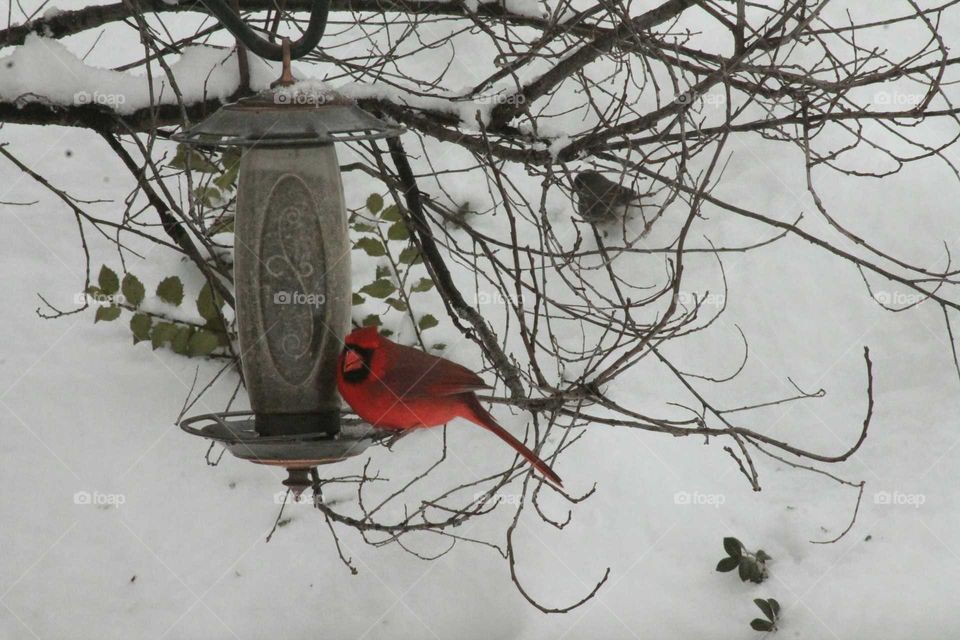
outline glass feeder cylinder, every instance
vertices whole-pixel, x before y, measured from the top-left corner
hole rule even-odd
[[[291,147],[252,146],[244,152],[240,165],[235,226],[235,280],[241,362],[252,409],[256,415],[257,431],[264,435],[319,432],[336,433],[339,429],[339,399],[336,392],[335,365],[351,315],[350,250],[343,190],[336,151],[332,142],[313,146]]]

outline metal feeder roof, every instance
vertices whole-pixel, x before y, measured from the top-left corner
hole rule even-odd
[[[200,123],[171,137],[176,141],[197,146],[308,146],[350,141],[378,139],[397,136],[404,132],[403,127],[389,124],[363,110],[351,99],[313,81],[304,81],[273,88],[224,106]]]

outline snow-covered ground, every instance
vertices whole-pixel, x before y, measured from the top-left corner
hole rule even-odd
[[[747,638],[756,610],[753,597],[777,597],[783,608],[780,634],[793,638],[952,638],[960,629],[954,593],[960,574],[960,512],[956,505],[960,467],[960,394],[940,309],[928,304],[898,315],[882,311],[868,296],[854,268],[791,238],[726,261],[727,311],[715,330],[671,348],[680,364],[715,363],[718,376],[739,356],[737,325],[750,339],[751,360],[741,379],[728,389],[729,404],[790,394],[789,376],[805,390],[827,389],[825,399],[775,407],[764,414],[766,432],[836,455],[857,438],[865,410],[863,345],[871,346],[876,386],[875,414],[866,444],[851,460],[828,470],[867,483],[855,528],[835,545],[810,544],[837,535],[849,522],[857,490],[763,459],[760,468],[763,491],[755,494],[720,447],[689,439],[596,426],[563,458],[558,470],[574,495],[597,485],[597,495],[575,508],[572,523],[561,532],[525,517],[518,532],[519,572],[526,588],[541,601],[559,606],[578,600],[610,567],[610,578],[594,600],[566,615],[540,614],[511,586],[508,565],[489,548],[461,543],[436,562],[418,560],[395,545],[374,549],[348,531],[341,541],[359,571],[355,577],[342,565],[322,518],[307,506],[287,507],[291,521],[265,544],[276,515],[280,473],[225,456],[216,469],[204,464],[205,443],[184,434],[173,424],[196,371],[196,361],[131,343],[125,323],[93,324],[92,311],[51,321],[37,318],[38,292],[59,307],[70,307],[83,283],[83,259],[72,214],[60,201],[0,157],[0,202],[38,202],[28,207],[0,203],[0,263],[4,341],[0,341],[0,638],[550,638]],[[958,253],[957,182],[944,168],[929,162],[884,181],[823,181],[822,196],[856,229],[905,258],[928,265],[943,259],[943,240]],[[131,185],[126,171],[100,137],[81,128],[3,126],[0,141],[56,186],[80,197],[112,199],[90,210],[116,216]],[[755,138],[740,137],[718,196],[787,219],[811,210],[801,174],[802,158]],[[773,556],[769,581],[757,586],[713,570],[730,535]],[[423,431],[401,441],[392,452],[373,450],[375,467],[420,469],[438,453],[435,436]],[[501,452],[486,434],[454,424],[448,445],[469,460]],[[143,51],[130,30],[118,30],[109,47],[97,47],[85,62],[106,67]],[[629,385],[620,383],[613,396],[654,403],[665,383],[640,367]],[[183,267],[143,244],[148,259],[128,265],[149,285]],[[697,231],[714,239],[750,237],[752,224],[714,213]],[[221,410],[233,386],[223,383],[207,394],[193,412]],[[359,207],[372,188],[354,173],[345,177],[348,204]],[[456,532],[463,536],[493,534],[503,520],[479,520]],[[90,237],[95,265],[116,259],[107,240]],[[73,37],[63,45],[80,57],[92,41]],[[519,429],[525,417],[497,411],[508,428]],[[77,504],[77,492],[120,504]],[[465,363],[479,356],[462,345],[451,354]],[[351,500],[347,487],[327,499]],[[215,365],[203,364],[200,379],[213,375]],[[900,291],[880,282],[878,288],[893,297]]]

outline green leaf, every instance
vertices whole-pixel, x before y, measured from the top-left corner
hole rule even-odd
[[[380,211],[383,207],[384,202],[382,196],[376,193],[373,193],[368,196],[366,203],[366,206],[369,211],[375,214]]]
[[[392,330],[388,329],[383,329],[379,330],[380,335],[384,336],[385,337],[389,337],[393,335],[394,333]]]
[[[214,334],[218,339],[220,346],[227,347],[230,345],[229,336],[223,322],[222,318],[218,317],[216,318],[210,319],[205,322],[204,327],[207,331]]]
[[[143,285],[135,275],[128,273],[124,277],[121,286],[121,290],[126,301],[130,305],[138,308],[145,296],[145,290]]]
[[[758,618],[751,621],[750,625],[754,630],[759,631],[763,631],[768,632],[773,629],[773,623]]]
[[[179,307],[183,299],[183,286],[181,281],[177,276],[172,276],[161,281],[156,290],[156,295],[164,301]]]
[[[448,346],[444,343],[434,343],[431,348],[435,350],[442,351],[444,351],[447,347]]]
[[[182,170],[186,168],[186,163],[187,155],[190,151],[189,147],[182,144],[178,144],[176,153],[167,165]]]
[[[189,345],[193,332],[193,328],[186,326],[177,326],[171,343],[171,347],[174,352],[183,355],[189,355]]]
[[[738,559],[739,563],[738,570],[738,574],[741,580],[745,582],[751,579],[751,568],[753,564],[749,559],[742,557]]]
[[[775,615],[771,606],[767,600],[757,598],[753,601],[758,607],[770,621],[775,621]]]
[[[211,162],[201,153],[182,144],[179,144],[174,158],[170,161],[169,166],[179,169],[187,169],[187,158],[189,157],[191,168],[195,171],[207,173],[219,173],[219,167],[215,164]]]
[[[121,313],[121,308],[114,305],[104,306],[98,307],[95,316],[95,323],[102,321],[112,321],[117,319]]]
[[[372,232],[376,230],[375,226],[363,222],[357,221],[351,225],[353,229],[357,232],[366,233]]]
[[[217,316],[207,320],[204,324],[204,328],[214,333],[226,333],[226,328],[221,317]]]
[[[432,289],[434,285],[432,279],[428,278],[421,278],[411,289],[412,292],[424,292]]]
[[[217,200],[221,199],[221,192],[216,186],[210,185],[201,185],[196,188],[194,192],[196,198],[206,207],[213,207]]]
[[[208,232],[211,236],[221,233],[233,233],[235,229],[235,217],[232,215],[227,215],[220,218],[219,220],[209,227]]]
[[[739,559],[730,557],[726,557],[719,561],[716,567],[716,571],[721,572],[728,572],[733,570],[737,568],[739,564]]]
[[[757,551],[755,555],[758,561],[765,562],[772,559],[766,552],[761,549]]]
[[[733,537],[725,537],[723,540],[723,544],[724,548],[730,557],[739,558],[742,554],[742,545],[739,540]]]
[[[780,609],[780,605],[778,601],[774,598],[770,598],[766,600],[770,605],[774,614],[774,620],[779,619]]]
[[[228,165],[225,159],[224,165],[225,167],[224,173],[212,181],[223,190],[228,190],[232,189],[236,181],[239,171],[239,160]]]
[[[382,325],[379,315],[375,314],[370,314],[363,319],[361,324],[365,327],[372,326],[376,326],[378,327]]]
[[[134,340],[134,344],[150,339],[150,332],[152,324],[152,320],[150,316],[140,313],[133,315],[130,321],[130,328],[133,334]]]
[[[380,215],[381,219],[386,221],[395,222],[400,221],[402,217],[399,208],[395,205],[391,205],[383,210]]]
[[[438,326],[439,322],[435,317],[429,314],[425,314],[419,319],[418,323],[418,327],[422,330],[426,330],[433,327]]]
[[[385,278],[381,278],[361,288],[360,292],[376,298],[385,298],[396,291],[396,286],[389,280]]]
[[[224,167],[231,167],[235,164],[238,164],[242,159],[243,151],[242,147],[236,146],[228,147],[223,151],[221,158]]]
[[[177,332],[177,326],[169,322],[159,322],[153,326],[150,336],[152,347],[154,350],[166,343],[171,343],[175,337]]]
[[[208,281],[201,289],[196,302],[197,309],[199,313],[204,319],[209,321],[219,318],[220,314],[220,309],[223,305],[223,301],[219,295],[213,290]]]
[[[366,299],[362,296],[356,293],[352,293],[352,305],[357,305],[362,304],[364,303]]]
[[[402,250],[399,257],[399,261],[404,264],[410,265],[420,263],[422,262],[422,257],[420,256],[419,249],[415,246],[411,245]]]
[[[217,335],[207,330],[198,330],[190,336],[188,346],[188,352],[191,357],[205,356],[211,353],[220,345],[220,341]]]
[[[387,298],[386,303],[398,311],[405,312],[408,308],[406,304],[402,300],[394,298]]]
[[[378,265],[376,268],[376,274],[375,278],[378,279],[388,277],[390,274],[390,270],[388,266],[382,265]]]
[[[363,237],[355,243],[354,247],[363,250],[368,256],[377,257],[386,255],[386,250],[383,244],[380,240],[370,237]]]
[[[98,280],[99,288],[104,295],[111,295],[117,292],[120,286],[118,277],[115,272],[105,265],[103,265],[99,273]]]
[[[405,224],[403,221],[397,221],[390,226],[387,233],[388,240],[405,240],[409,238],[409,233]]]

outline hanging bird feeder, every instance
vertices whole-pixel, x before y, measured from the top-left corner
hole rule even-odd
[[[286,467],[290,476],[283,483],[297,495],[310,485],[309,472],[318,465],[336,462],[361,453],[374,439],[372,427],[342,418],[335,377],[336,363],[351,316],[350,252],[347,217],[335,143],[397,136],[403,131],[361,110],[353,101],[314,82],[295,83],[289,62],[313,50],[323,33],[327,11],[326,0],[315,0],[308,28],[297,42],[270,43],[253,33],[222,0],[202,1],[252,53],[283,63],[282,75],[268,90],[226,105],[200,124],[172,137],[181,143],[205,147],[237,146],[244,149],[239,169],[235,223],[234,285],[241,365],[252,411],[197,415],[179,424],[186,432],[222,443],[233,455],[252,462]]]

